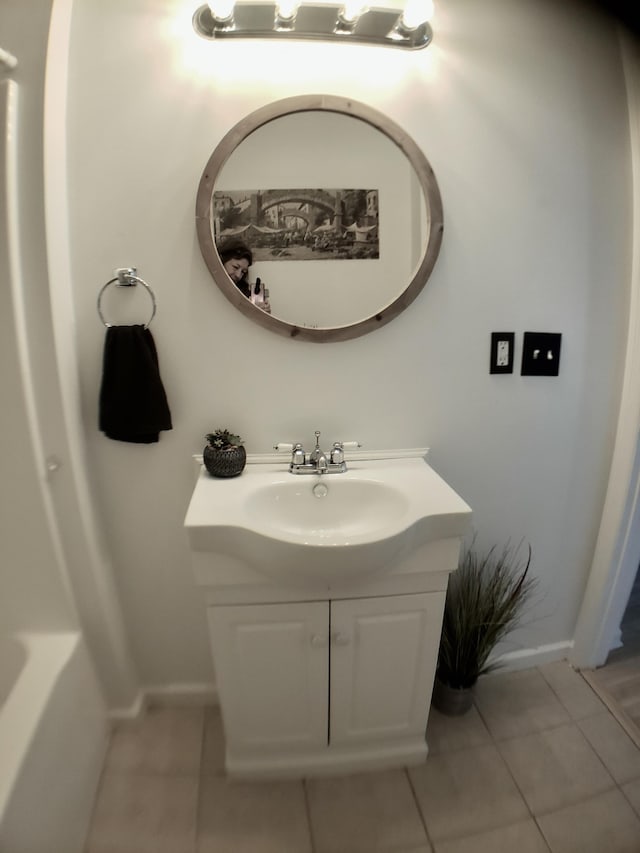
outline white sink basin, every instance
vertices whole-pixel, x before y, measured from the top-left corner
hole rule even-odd
[[[289,475],[289,479],[260,486],[247,497],[246,508],[250,517],[258,519],[261,531],[278,531],[280,536],[303,538],[305,543],[329,546],[347,545],[357,538],[377,538],[377,532],[382,526],[401,522],[409,509],[407,496],[396,486],[375,480],[349,479],[341,474],[319,480],[315,477],[308,483],[309,475]]]
[[[399,459],[351,461],[347,473],[326,475],[293,475],[288,472],[286,462],[249,464],[238,478],[214,479],[203,469],[197,483],[185,520],[191,548],[232,558],[272,578],[290,581],[313,579],[325,582],[373,574],[388,570],[428,541],[463,536],[470,527],[471,509],[420,457]]]

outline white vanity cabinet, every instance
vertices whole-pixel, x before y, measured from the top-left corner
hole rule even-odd
[[[329,691],[330,719],[330,744],[353,746],[367,742],[417,737],[423,743],[428,714],[440,635],[443,597],[437,593],[416,594],[333,601],[330,605],[330,676]]]
[[[227,773],[237,777],[296,777],[403,766],[424,762],[428,750],[425,738],[449,574],[458,567],[461,541],[470,529],[471,509],[424,460],[425,450],[391,451],[348,459],[348,469],[332,476],[290,474],[281,461],[251,459],[240,477],[216,480],[201,469],[185,519],[194,578],[206,605],[216,686],[223,716]]]
[[[220,700],[223,712],[227,748],[246,753],[255,750],[300,750],[326,746],[328,717],[327,690],[329,671],[328,642],[328,604],[324,602],[299,602],[282,604],[260,604],[209,607],[207,612]]]
[[[425,733],[440,633],[443,593],[434,592],[322,601],[212,606],[207,609],[227,743],[227,768],[232,773],[248,775],[296,773],[361,767],[363,760],[376,766],[424,759],[426,755]]]

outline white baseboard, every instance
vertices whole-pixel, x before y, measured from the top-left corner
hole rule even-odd
[[[109,717],[112,721],[136,719],[149,705],[157,705],[166,707],[219,705],[218,689],[214,683],[175,683],[164,685],[146,685],[142,687],[134,703],[129,707],[110,710]],[[573,647],[573,641],[569,640],[506,653],[497,659],[500,665],[496,673],[532,668],[542,664],[568,658]]]
[[[535,667],[543,664],[568,658],[573,647],[573,640],[563,641],[506,653],[496,658],[499,665],[497,672],[504,672],[521,670]]]
[[[169,707],[186,706],[219,705],[218,689],[214,683],[175,683],[164,685],[146,685],[142,687],[135,701],[130,707],[110,710],[109,716],[112,721],[136,719],[147,706],[151,704]],[[568,658],[573,647],[573,641],[569,640],[506,653],[498,658],[500,665],[496,672],[513,671],[535,667],[539,665]]]
[[[165,685],[147,685],[142,688],[147,705],[152,704],[164,706],[187,706],[218,705],[218,692],[214,683],[177,683]]]
[[[140,690],[132,704],[127,707],[113,708],[108,710],[108,718],[113,722],[117,722],[121,720],[130,720],[135,719],[143,712],[145,705],[144,693]]]
[[[132,705],[126,708],[110,709],[109,714],[110,721],[131,720],[138,718],[149,705],[157,705],[165,707],[176,707],[212,705],[219,705],[217,687],[211,683],[177,683],[165,685],[147,685],[142,687]]]

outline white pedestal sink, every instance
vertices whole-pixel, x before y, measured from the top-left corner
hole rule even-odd
[[[457,568],[461,539],[470,528],[471,509],[420,456],[367,459],[361,457],[348,461],[348,472],[328,475],[290,475],[285,461],[251,464],[236,479],[214,479],[202,468],[185,519],[196,582],[204,591],[214,662],[225,730],[227,771],[234,776],[303,776],[416,764],[427,756],[425,733],[436,664],[448,574]]]
[[[350,463],[346,473],[327,475],[291,475],[283,463],[248,465],[241,476],[228,480],[214,479],[203,469],[192,498],[185,521],[192,549],[231,557],[276,580],[297,583],[301,581],[342,581],[390,570],[400,561],[428,542],[462,536],[468,529],[471,511],[461,498],[420,458],[360,460]]]

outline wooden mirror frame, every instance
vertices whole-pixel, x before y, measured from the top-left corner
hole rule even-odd
[[[384,115],[364,104],[342,97],[326,95],[307,95],[286,98],[267,105],[251,113],[235,125],[223,138],[213,152],[206,165],[199,184],[196,201],[196,228],[201,251],[206,264],[215,282],[227,299],[247,317],[261,326],[289,338],[322,343],[348,340],[365,334],[386,324],[397,316],[411,304],[426,284],[435,264],[441,246],[443,230],[443,214],[441,197],[434,173],[426,157],[407,133]],[[309,111],[328,111],[350,116],[364,121],[388,137],[405,155],[413,167],[423,192],[429,231],[426,248],[420,264],[407,286],[398,297],[381,310],[364,319],[348,325],[325,328],[310,328],[293,324],[274,317],[252,304],[231,281],[220,260],[214,240],[211,219],[211,201],[216,181],[222,168],[240,143],[257,130],[275,119],[296,113]]]

